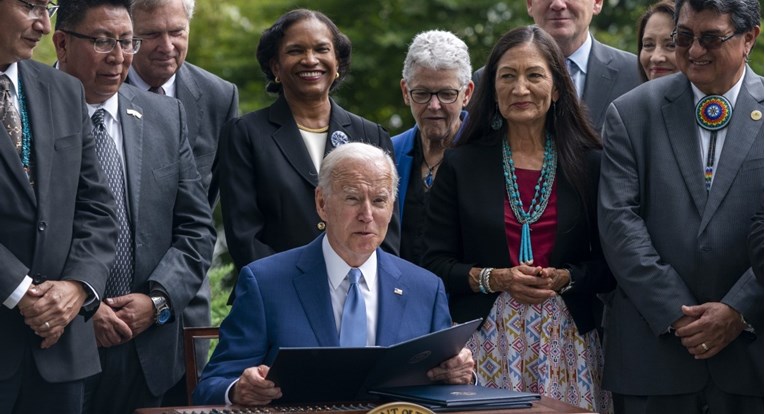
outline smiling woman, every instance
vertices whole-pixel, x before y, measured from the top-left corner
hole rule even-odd
[[[392,153],[392,145],[388,134],[381,126],[344,110],[330,98],[330,92],[338,87],[350,69],[351,43],[330,19],[322,13],[298,8],[283,15],[263,33],[257,48],[257,58],[267,81],[267,90],[278,95],[277,100],[269,107],[248,114],[228,124],[221,135],[220,154],[221,207],[229,250],[237,268],[241,268],[254,260],[309,243],[324,231],[324,223],[316,210],[314,195],[323,157],[335,147],[353,141],[367,142]],[[390,252],[398,253],[398,222],[396,213],[390,225],[383,247]]]

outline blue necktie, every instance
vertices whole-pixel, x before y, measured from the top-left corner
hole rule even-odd
[[[581,97],[581,91],[579,91],[579,87],[577,82],[577,78],[579,73],[579,69],[577,64],[571,59],[566,59],[566,61],[570,77],[575,87],[578,97],[582,98]]]
[[[347,276],[350,282],[350,285],[344,305],[341,319],[339,345],[343,347],[362,347],[366,346],[367,329],[367,323],[365,303],[364,299],[360,290],[359,281],[362,274],[358,268],[351,268]]]
[[[128,219],[125,187],[122,161],[114,141],[105,129],[104,121],[105,109],[98,109],[91,118],[94,126],[93,134],[95,139],[97,156],[102,169],[107,179],[108,184],[116,203],[116,214],[118,219],[119,229],[116,245],[116,257],[107,280],[105,298],[124,295],[130,293],[133,278],[134,256],[132,234]]]

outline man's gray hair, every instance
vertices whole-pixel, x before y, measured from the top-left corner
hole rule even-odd
[[[324,159],[322,163],[318,179],[318,186],[324,194],[331,194],[332,190],[332,183],[337,166],[346,161],[361,161],[366,165],[372,165],[385,166],[390,173],[391,179],[391,203],[395,200],[397,195],[399,178],[395,164],[390,155],[380,148],[369,144],[358,142],[352,142],[339,146],[330,152]]]
[[[461,86],[467,85],[471,79],[472,69],[467,45],[451,32],[439,30],[431,30],[416,35],[409,47],[404,63],[402,74],[403,79],[408,83],[412,83],[415,70],[419,67],[435,70],[457,70],[458,80]]]
[[[173,0],[133,0],[133,9],[149,10],[150,11],[167,4]],[[195,0],[181,0],[184,9],[186,13],[187,19],[190,21],[193,15],[195,7]]]

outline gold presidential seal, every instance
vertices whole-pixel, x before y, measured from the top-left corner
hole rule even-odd
[[[434,414],[433,411],[423,406],[417,404],[406,402],[391,402],[376,407],[369,411],[368,414]]]

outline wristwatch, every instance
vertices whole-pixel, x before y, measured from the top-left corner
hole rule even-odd
[[[169,321],[171,317],[171,312],[167,300],[164,296],[151,296],[151,299],[155,308],[155,324],[160,326],[163,325]]]

